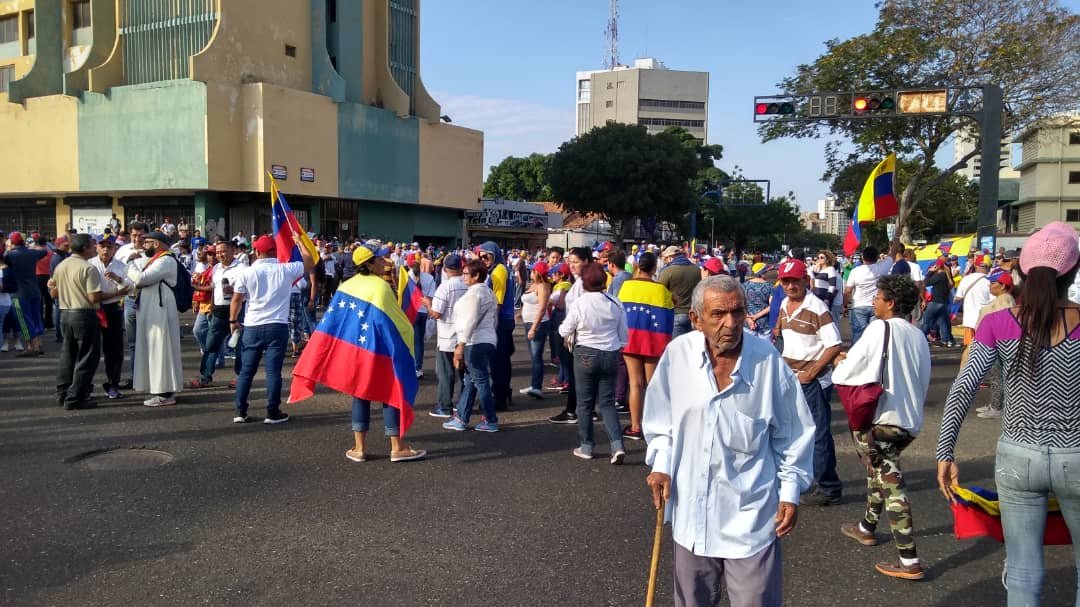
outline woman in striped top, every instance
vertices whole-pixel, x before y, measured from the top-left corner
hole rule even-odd
[[[820,250],[812,268],[813,294],[823,301],[831,310],[837,292],[836,285],[837,281],[836,258],[834,252],[827,250]]]
[[[1021,254],[1020,265],[1025,277],[1025,294],[1022,305],[988,314],[977,327],[968,358],[951,390],[946,403],[937,450],[939,488],[950,502],[956,501],[952,489],[958,485],[959,472],[953,456],[960,427],[981,382],[996,362],[1003,367],[1005,392],[1001,437],[998,442],[995,472],[1008,560],[1008,605],[1037,605],[1044,575],[1043,538],[1049,493],[1054,493],[1073,537],[1080,537],[1080,404],[1076,396],[1076,369],[1080,359],[1080,307],[1066,299],[1067,290],[1077,273],[1080,250],[1076,230],[1064,223],[1054,222],[1029,237]]]

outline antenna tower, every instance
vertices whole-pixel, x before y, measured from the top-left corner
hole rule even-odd
[[[609,20],[605,32],[609,48],[608,56],[605,61],[605,68],[611,70],[619,65],[618,42],[618,21],[619,15],[618,0],[610,0],[609,13]]]

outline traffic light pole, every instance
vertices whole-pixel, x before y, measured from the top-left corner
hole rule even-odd
[[[982,89],[982,111],[979,117],[981,146],[981,161],[979,201],[977,211],[977,227],[978,249],[989,248],[991,255],[995,250],[995,245],[999,191],[999,164],[1002,133],[1003,90],[998,85],[984,85]]]

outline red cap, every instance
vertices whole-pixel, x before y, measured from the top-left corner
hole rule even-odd
[[[276,243],[271,237],[264,235],[256,239],[252,246],[257,252],[265,254],[276,249]]]
[[[406,264],[407,266],[411,266],[415,263],[417,263],[417,255],[415,254],[409,254],[406,258]]]
[[[545,276],[549,273],[550,269],[549,265],[543,261],[539,261],[533,266],[533,270],[543,276]]]
[[[69,243],[69,238],[65,235],[59,235],[54,240],[54,245],[61,246]]]
[[[806,266],[804,262],[798,259],[792,259],[779,264],[779,279],[791,278],[795,278],[799,279],[806,278],[808,275]]]
[[[713,257],[704,262],[703,267],[709,272],[714,275],[725,273],[725,269],[722,262],[719,258]]]
[[[569,265],[563,261],[551,269],[550,273],[559,273],[565,277],[570,275]]]
[[[16,231],[9,234],[9,240],[13,246],[22,246],[25,242],[23,235],[20,232]]]

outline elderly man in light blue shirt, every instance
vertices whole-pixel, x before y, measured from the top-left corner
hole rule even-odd
[[[775,349],[764,340],[744,339],[745,296],[737,281],[725,275],[703,279],[694,291],[690,314],[695,330],[674,340],[666,350],[647,389],[642,426],[648,448],[646,459],[653,472],[647,478],[657,508],[666,499],[675,543],[675,604],[681,606],[718,605],[721,585],[726,585],[732,606],[780,606],[783,600],[779,537],[789,534],[796,524],[799,496],[811,483],[815,425],[797,379]]]

